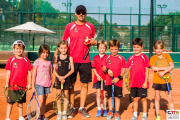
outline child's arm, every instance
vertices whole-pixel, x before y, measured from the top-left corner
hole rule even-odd
[[[69,57],[70,61],[70,64],[71,70],[64,76],[63,77],[64,80],[68,77],[73,73],[74,73],[74,65],[72,57]]]
[[[149,69],[150,68],[146,67],[145,79],[145,83],[144,81],[142,88],[145,88],[143,89],[147,88],[147,84],[149,75]]]
[[[6,77],[6,82],[5,87],[6,89],[9,85],[10,75],[10,70],[7,70]]]
[[[169,64],[170,66],[162,72],[161,71],[158,75],[160,76],[158,77],[163,77],[165,73],[166,74],[168,72],[172,71],[174,68],[174,63],[173,62],[169,62]]]
[[[168,67],[164,67],[160,68],[153,65],[151,67],[153,71],[160,71],[168,69],[166,68]]]
[[[120,76],[123,77],[126,72],[126,68],[123,68],[121,73]],[[121,80],[118,76],[116,79],[115,77],[113,81],[112,79],[112,83],[116,83],[120,80]]]
[[[37,69],[34,65],[33,67],[32,80],[32,92],[36,91],[35,90],[35,79],[37,71]]]
[[[52,92],[54,83],[54,80],[52,72],[52,67],[50,70],[50,77],[52,81],[51,83],[50,92]]]
[[[112,77],[113,77],[113,72],[109,69],[105,68],[107,67],[105,66],[102,67],[103,72],[108,73],[109,76]]]
[[[55,76],[56,77],[60,80],[58,81],[62,81],[58,78],[60,77],[56,71],[57,71],[57,65],[55,64],[53,64],[53,73]]]
[[[102,80],[102,79],[98,73],[97,72],[95,68],[93,68],[93,71],[96,76],[97,76],[97,80],[99,81]]]
[[[31,71],[28,71],[28,85],[27,86],[28,90],[31,89],[32,85],[31,80]]]

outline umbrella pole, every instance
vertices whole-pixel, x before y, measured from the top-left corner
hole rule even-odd
[[[45,43],[45,32],[44,34],[44,45]]]
[[[29,32],[29,37],[28,46],[28,50],[29,52],[30,40],[30,29]]]

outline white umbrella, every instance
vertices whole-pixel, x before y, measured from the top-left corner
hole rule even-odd
[[[30,42],[30,33],[47,33],[45,34],[53,33],[57,33],[55,32],[54,32],[41,26],[36,24],[33,22],[26,22],[26,23],[10,28],[4,30],[6,31],[15,31],[25,33],[29,33],[29,40]],[[33,42],[33,47],[34,45],[34,40]],[[27,43],[29,44],[29,42]]]

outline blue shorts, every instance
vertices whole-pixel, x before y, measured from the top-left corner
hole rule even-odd
[[[42,95],[49,94],[50,92],[50,87],[44,87],[40,85],[37,85],[36,83],[36,88],[37,96]]]
[[[101,89],[101,81],[97,81],[99,82],[93,83],[93,88],[97,89]],[[103,90],[105,90],[105,82],[103,80]]]

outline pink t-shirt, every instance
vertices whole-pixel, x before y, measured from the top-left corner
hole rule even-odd
[[[37,68],[37,72],[36,76],[35,81],[37,85],[40,85],[44,87],[50,87],[51,85],[51,73],[50,75],[52,66],[50,61],[49,60],[45,61],[43,61],[39,59],[37,59],[37,61],[36,59],[33,65],[33,66]]]
[[[88,35],[88,38],[94,38],[95,34],[95,28],[93,24],[86,22],[82,25],[79,25],[74,22],[71,23],[69,23],[66,27],[63,35],[62,40],[70,40],[68,41],[69,43],[69,50],[70,54],[69,54],[73,59],[74,63],[86,63],[91,62],[89,54],[88,55],[85,61],[83,58],[87,51],[89,47],[84,44],[86,38]]]
[[[131,68],[130,75],[130,87],[132,88],[136,87],[138,88],[142,88],[142,86],[145,81],[145,77],[146,67],[149,67],[149,60],[147,56],[148,55],[142,54],[138,56],[133,55],[129,57],[128,62],[127,60],[126,68]],[[147,85],[148,83],[147,88],[149,88],[149,82],[148,81]]]
[[[111,70],[112,70],[114,77],[115,78],[117,78],[121,73],[121,71],[124,67],[125,69],[126,62],[124,57],[120,55],[117,56],[107,55],[107,57],[103,60],[102,65]],[[112,85],[112,80],[110,76],[106,73],[106,78],[105,85]],[[123,79],[121,80],[120,80],[115,84],[113,85],[120,87],[122,87],[123,83]]]

